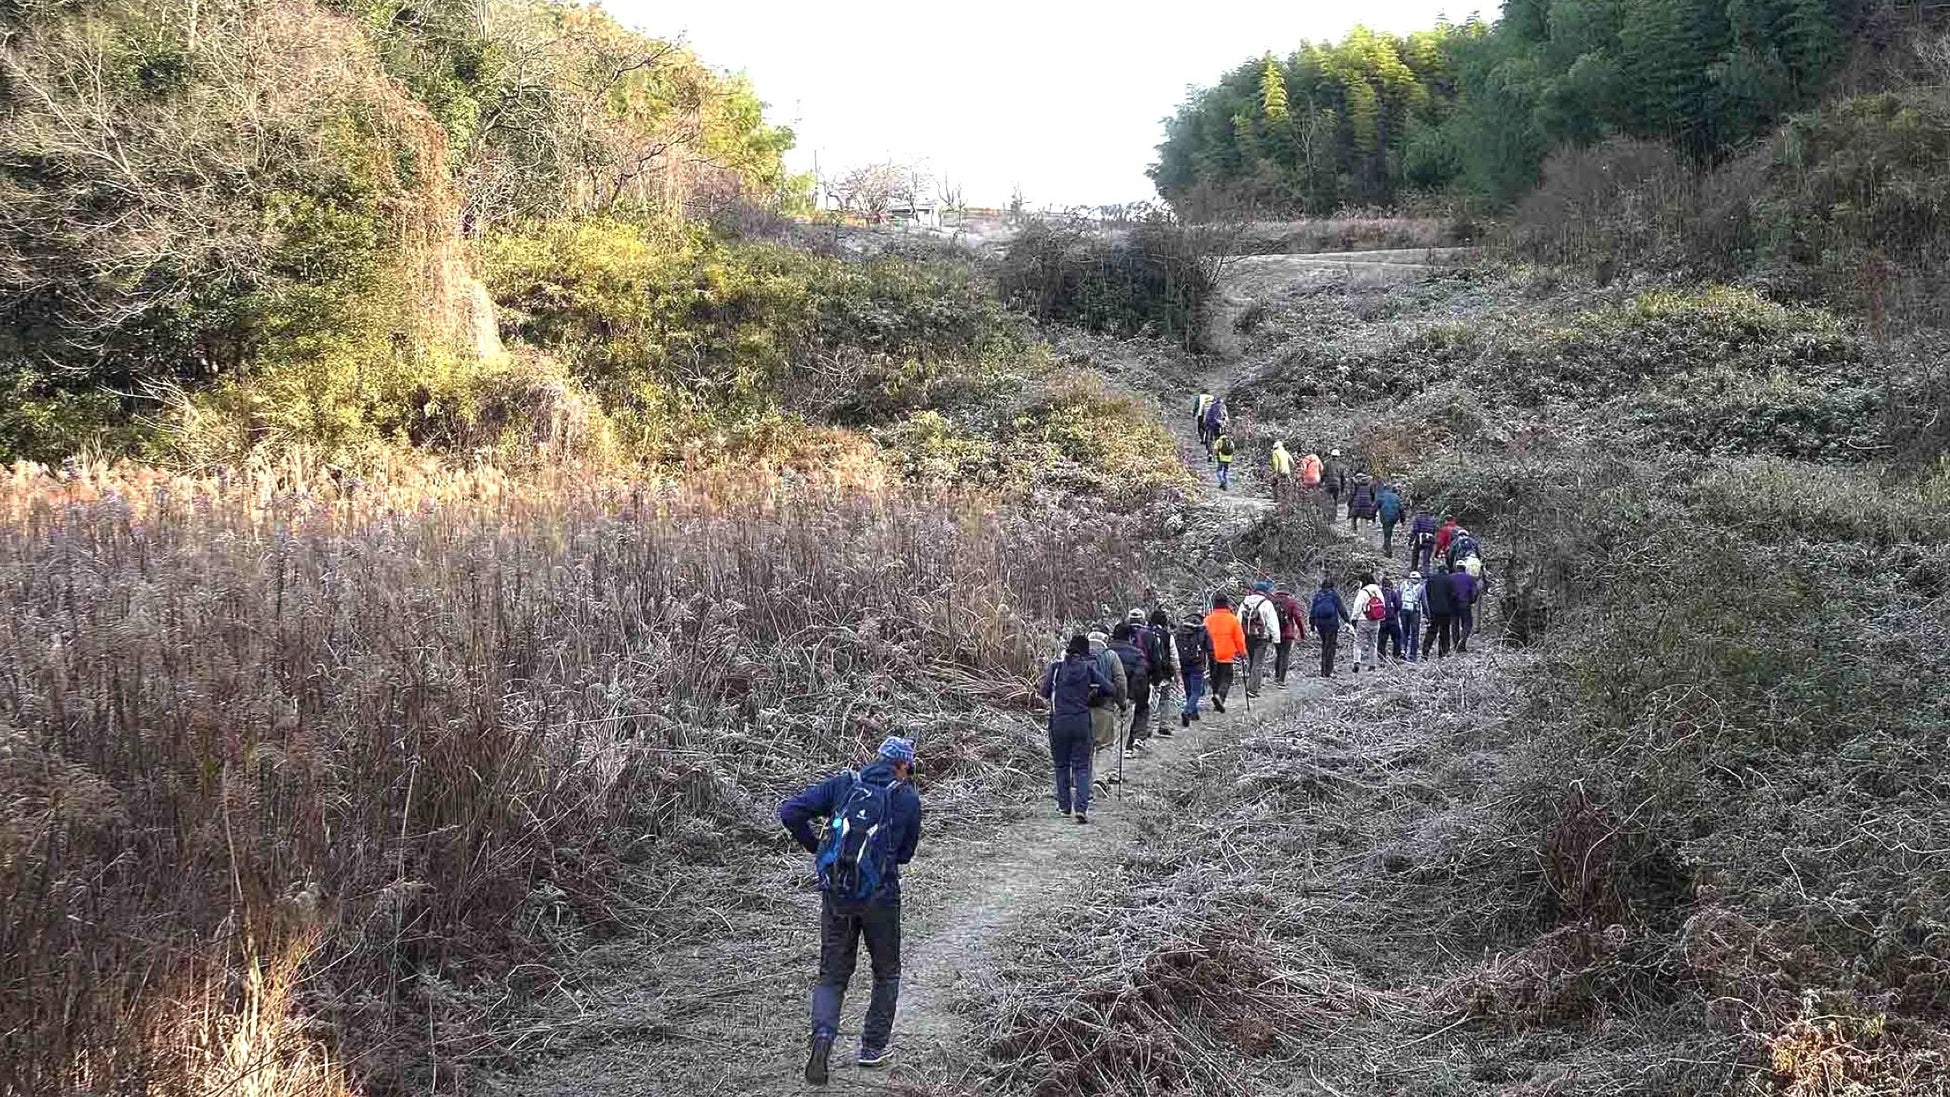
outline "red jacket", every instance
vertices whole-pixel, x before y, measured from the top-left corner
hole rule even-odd
[[[1445,554],[1450,543],[1459,528],[1458,523],[1453,519],[1449,519],[1438,529],[1436,537],[1435,552],[1438,557]]]
[[[1280,620],[1283,641],[1299,641],[1306,639],[1305,616],[1301,606],[1291,593],[1282,591],[1273,594],[1273,601]]]

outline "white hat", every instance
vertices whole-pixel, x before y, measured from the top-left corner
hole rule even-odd
[[[1332,448],[1330,452],[1329,456],[1341,456],[1341,450],[1337,448]]]

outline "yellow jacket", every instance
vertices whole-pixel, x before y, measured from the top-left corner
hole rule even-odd
[[[1293,470],[1293,461],[1290,455],[1282,443],[1276,442],[1271,452],[1271,462],[1274,473],[1283,477],[1291,475]]]

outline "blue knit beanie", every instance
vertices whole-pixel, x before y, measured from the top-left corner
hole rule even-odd
[[[911,739],[891,735],[879,746],[878,757],[889,761],[913,764],[915,757],[915,746]]]

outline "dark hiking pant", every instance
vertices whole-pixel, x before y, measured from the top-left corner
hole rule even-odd
[[[1421,658],[1426,659],[1433,653],[1439,658],[1447,656],[1449,650],[1454,619],[1452,615],[1431,613],[1429,625],[1421,645]]]
[[[1338,623],[1330,627],[1316,629],[1321,641],[1321,664],[1323,677],[1331,677],[1334,672],[1334,664],[1341,634]]]
[[[1426,578],[1429,574],[1432,561],[1433,546],[1428,543],[1412,549],[1412,569],[1421,572]]]
[[[1060,811],[1087,814],[1093,774],[1093,738],[1088,726],[1076,731],[1049,731],[1056,802]]]
[[[1151,690],[1148,683],[1141,686],[1133,685],[1131,689],[1133,700],[1131,718],[1126,741],[1127,748],[1134,745],[1142,739],[1149,739],[1152,733],[1149,726]]]
[[[900,906],[898,897],[880,902],[840,900],[828,895],[822,896],[820,977],[811,994],[812,1034],[836,1037],[843,1000],[857,961],[859,943],[864,936],[872,970],[872,988],[861,1036],[861,1046],[870,1049],[886,1048],[891,1037],[900,986]]]
[[[1205,691],[1205,673],[1203,669],[1187,667],[1183,673],[1184,696],[1182,714],[1196,717],[1199,712],[1199,707]]]
[[[1249,696],[1258,696],[1266,667],[1266,658],[1271,644],[1270,640],[1249,638],[1247,642],[1248,650],[1247,692]]]
[[[1452,627],[1456,651],[1460,653],[1465,652],[1468,640],[1473,633],[1474,625],[1474,606],[1464,606],[1457,611]]]
[[[1401,626],[1407,647],[1407,660],[1417,661],[1421,650],[1420,635],[1421,615],[1419,611],[1404,611],[1401,616]]]
[[[1382,535],[1383,539],[1382,550],[1384,556],[1392,557],[1392,539],[1397,522],[1383,518],[1381,522]]]
[[[1275,676],[1276,684],[1284,686],[1288,675],[1291,651],[1294,645],[1294,641],[1290,639],[1284,639],[1275,646]]]
[[[1382,621],[1379,654],[1384,657],[1390,656],[1392,649],[1392,657],[1398,661],[1405,659],[1403,625],[1401,619],[1397,618]]]
[[[1227,701],[1234,676],[1234,665],[1229,662],[1215,662],[1210,670],[1212,696],[1220,703]]]

